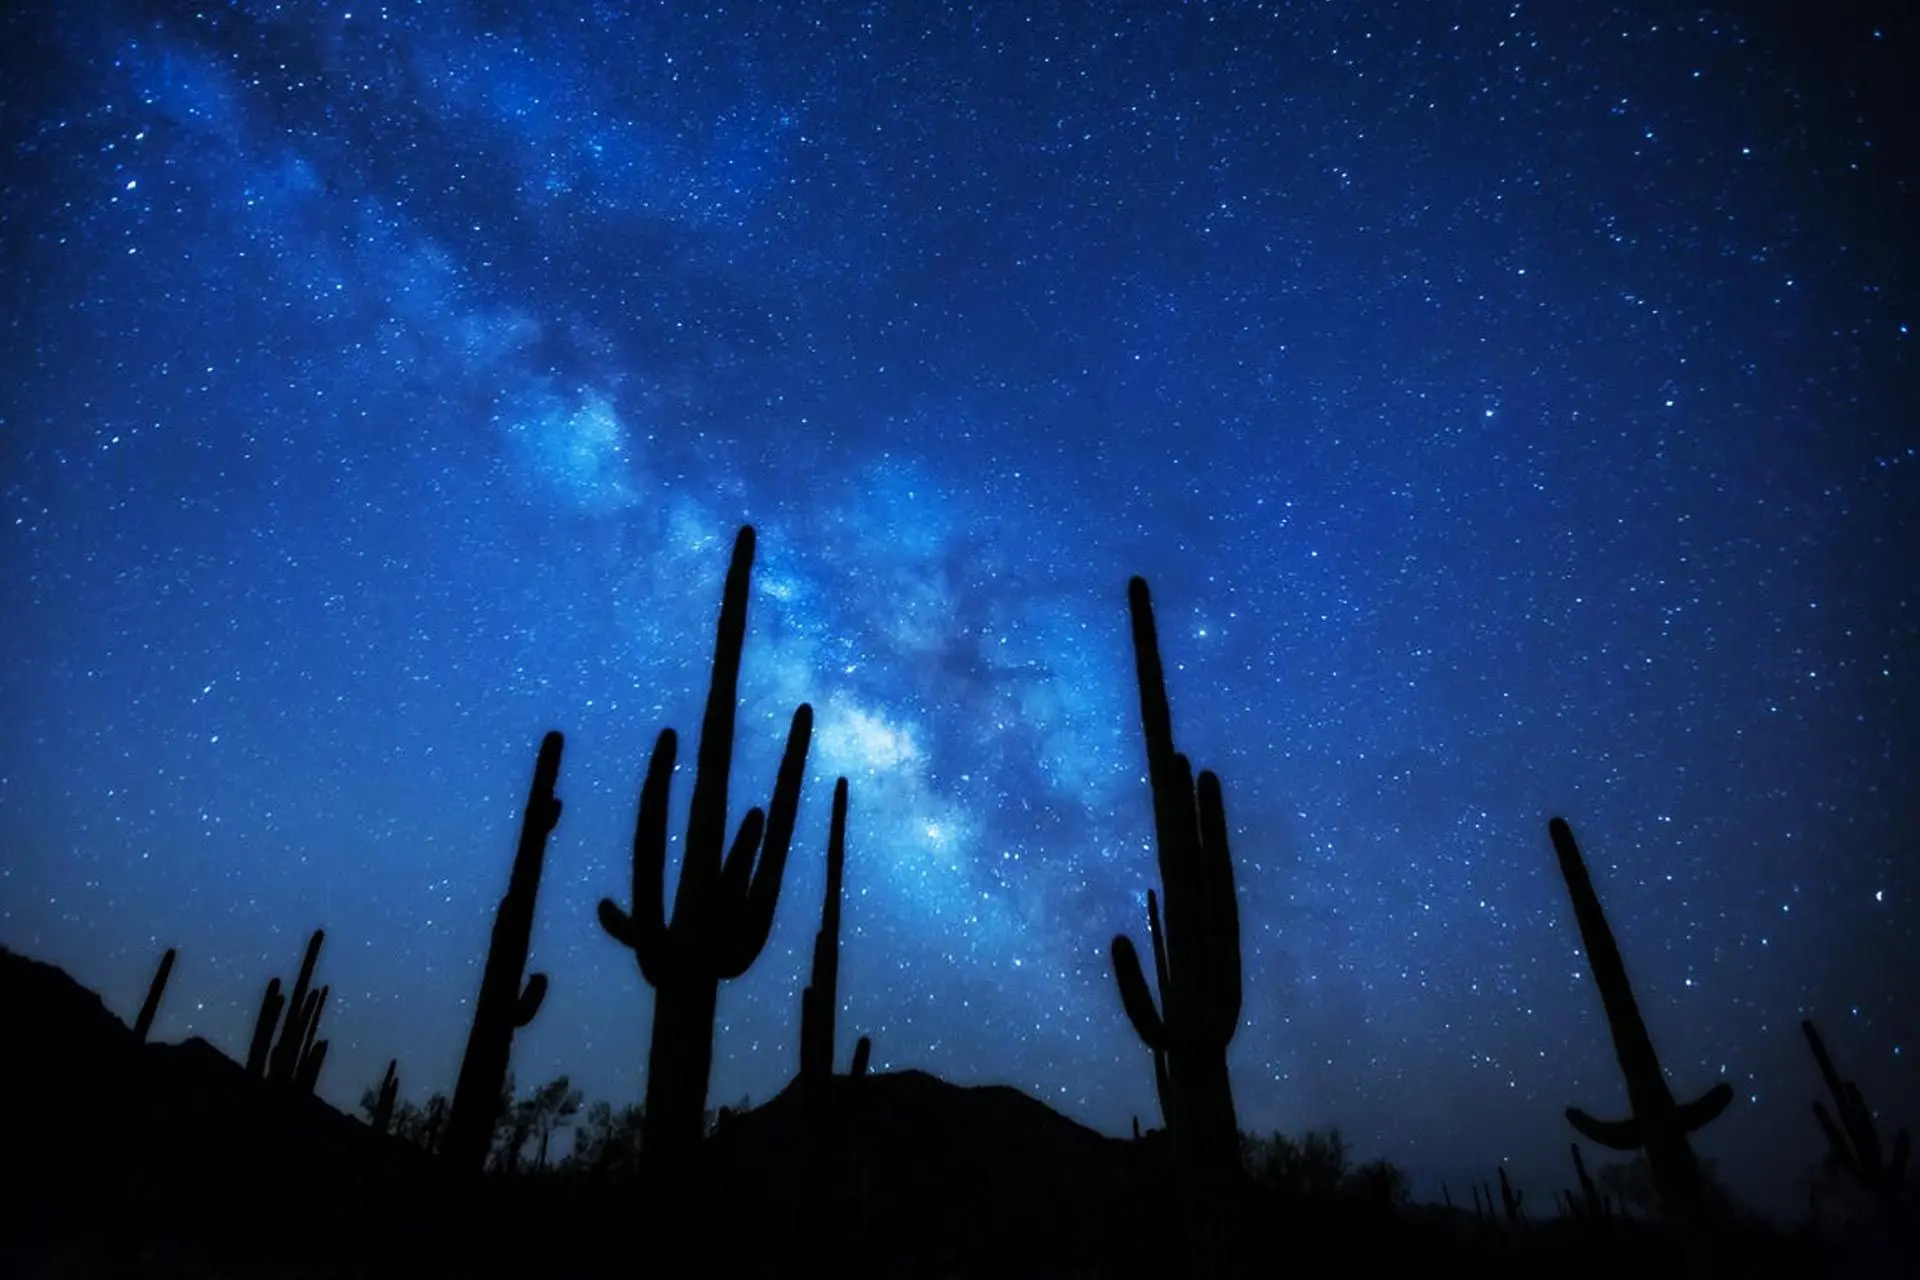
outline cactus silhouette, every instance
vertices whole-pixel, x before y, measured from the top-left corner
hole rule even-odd
[[[1904,1189],[1910,1150],[1909,1133],[1903,1129],[1897,1132],[1885,1157],[1872,1113],[1855,1082],[1841,1079],[1814,1024],[1806,1019],[1801,1025],[1834,1105],[1833,1114],[1817,1099],[1811,1107],[1828,1141],[1834,1161],[1890,1216],[1898,1215],[1899,1197]]]
[[[1134,944],[1125,934],[1114,937],[1111,952],[1118,988],[1129,1019],[1145,1044],[1164,1062],[1163,1108],[1185,1204],[1195,1270],[1216,1273],[1232,1269],[1226,1205],[1239,1165],[1239,1134],[1225,1056],[1241,1010],[1242,980],[1238,911],[1221,786],[1216,775],[1203,770],[1196,783],[1189,760],[1175,750],[1165,681],[1148,585],[1137,576],[1129,583],[1129,602],[1163,895],[1164,931],[1150,917],[1159,1003],[1147,985]]]
[[[1650,1175],[1664,1214],[1677,1220],[1698,1221],[1708,1214],[1709,1202],[1699,1164],[1687,1136],[1709,1123],[1726,1109],[1732,1098],[1732,1087],[1721,1081],[1692,1102],[1677,1105],[1669,1089],[1638,1007],[1618,948],[1569,825],[1557,816],[1550,821],[1549,832],[1572,902],[1590,969],[1600,991],[1618,1062],[1626,1084],[1631,1115],[1623,1120],[1603,1121],[1573,1106],[1566,1109],[1567,1120],[1581,1135],[1602,1146],[1621,1151],[1644,1150]]]
[[[176,959],[176,950],[170,947],[164,954],[152,979],[147,993],[133,1027],[136,1042],[144,1042],[148,1037]]]
[[[848,781],[843,777],[836,780],[829,834],[826,888],[822,906],[821,925],[816,934],[808,985],[803,989],[801,1013],[801,1081],[810,1109],[824,1108],[833,1073],[838,1005],[839,942],[844,873],[848,792]],[[862,1069],[852,1074],[864,1074],[864,1058],[857,1054]]]
[[[672,728],[659,733],[642,788],[634,840],[631,914],[606,898],[599,903],[599,922],[610,936],[633,951],[642,976],[656,991],[644,1108],[646,1160],[655,1173],[687,1168],[700,1144],[711,1069],[718,982],[743,975],[759,955],[770,933],[796,817],[812,725],[812,707],[803,703],[795,710],[769,809],[747,811],[728,850],[726,808],[755,533],[745,525],[737,535],[725,583],[681,870],[671,921],[666,918],[664,882],[669,791],[678,743]]]
[[[545,973],[534,973],[521,985],[529,951],[536,902],[548,841],[561,815],[562,803],[554,794],[564,745],[562,733],[549,731],[539,747],[507,891],[498,905],[478,1000],[441,1147],[442,1157],[454,1171],[476,1176],[482,1172],[492,1144],[515,1031],[526,1026],[537,1013],[549,986]]]
[[[317,1031],[328,988],[311,989],[311,982],[325,933],[318,928],[311,934],[292,993],[283,997],[279,978],[271,978],[265,992],[250,1043],[246,1072],[273,1085],[311,1093],[328,1050],[328,1042],[317,1038]]]
[[[368,1122],[375,1133],[386,1134],[391,1126],[398,1097],[397,1059],[391,1059],[377,1092],[375,1104]]]

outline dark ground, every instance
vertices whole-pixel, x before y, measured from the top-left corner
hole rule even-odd
[[[960,1088],[915,1070],[846,1083],[852,1142],[827,1168],[814,1165],[797,1087],[728,1121],[709,1142],[707,1168],[672,1204],[642,1186],[556,1173],[489,1179],[467,1190],[448,1185],[431,1156],[312,1099],[275,1095],[203,1040],[148,1045],[61,970],[0,949],[0,1086],[14,1106],[0,1209],[0,1276],[204,1275],[215,1276],[797,1275],[824,1268],[843,1276],[1163,1276],[1184,1274],[1158,1134],[1139,1142],[1105,1138],[1010,1088]],[[1515,1232],[1476,1221],[1471,1213],[1418,1205],[1390,1214],[1360,1206],[1290,1206],[1249,1188],[1242,1250],[1247,1275],[1298,1274],[1342,1266],[1406,1274],[1605,1275],[1657,1266],[1659,1274],[1920,1275],[1881,1252],[1853,1251],[1755,1227],[1691,1242],[1642,1226],[1547,1222]]]

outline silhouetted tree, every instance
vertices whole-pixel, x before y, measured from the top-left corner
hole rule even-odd
[[[569,1077],[562,1075],[540,1088],[520,1105],[526,1110],[531,1134],[536,1147],[535,1169],[543,1171],[548,1168],[551,1139],[559,1132],[570,1126],[581,1109],[582,1091],[571,1088]]]
[[[597,1101],[586,1108],[583,1122],[576,1132],[572,1151],[566,1163],[567,1168],[595,1178],[621,1180],[635,1178],[639,1173],[644,1127],[644,1106],[631,1104],[616,1109],[609,1101]]]
[[[1324,1133],[1310,1132],[1297,1141],[1278,1130],[1265,1137],[1242,1135],[1245,1168],[1255,1181],[1281,1194],[1309,1201],[1330,1202],[1341,1194],[1349,1176],[1349,1148],[1337,1127]]]

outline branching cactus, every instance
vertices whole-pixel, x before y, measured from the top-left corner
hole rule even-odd
[[[1165,1059],[1163,1108],[1186,1206],[1196,1270],[1218,1273],[1231,1267],[1226,1205],[1239,1164],[1239,1135],[1226,1058],[1242,1007],[1242,973],[1238,911],[1221,786],[1213,772],[1201,772],[1196,783],[1189,760],[1175,749],[1166,687],[1149,591],[1146,582],[1137,576],[1129,583],[1129,603],[1163,893],[1164,932],[1150,916],[1159,1002],[1145,980],[1134,944],[1124,934],[1113,938],[1112,958],[1120,994],[1130,1020],[1146,1046]]]
[[[378,1089],[369,1123],[375,1133],[385,1135],[390,1129],[398,1099],[399,1085],[397,1074],[397,1059],[391,1059]]]
[[[645,1103],[645,1145],[654,1171],[688,1169],[700,1143],[711,1069],[718,982],[742,976],[762,952],[771,928],[796,818],[812,726],[812,708],[804,703],[795,710],[769,809],[750,808],[728,848],[726,809],[755,534],[745,525],[736,539],[725,584],[679,881],[671,921],[666,916],[664,883],[669,792],[678,743],[672,728],[660,732],[641,791],[633,849],[632,912],[603,898],[598,920],[610,936],[634,952],[641,975],[656,991]]]
[[[134,1024],[133,1030],[136,1041],[144,1043],[149,1035],[176,959],[176,950],[170,947],[163,955]]]
[[[1616,942],[1595,892],[1587,868],[1569,825],[1559,817],[1550,821],[1550,835],[1572,902],[1589,966],[1601,994],[1619,1066],[1626,1083],[1631,1114],[1626,1119],[1606,1121],[1570,1106],[1565,1115],[1579,1134],[1604,1147],[1622,1151],[1643,1150],[1663,1214],[1679,1221],[1701,1221],[1710,1213],[1705,1184],[1688,1136],[1716,1118],[1732,1102],[1732,1087],[1721,1081],[1692,1102],[1677,1104],[1670,1091],[1639,1010]]]
[[[1801,1025],[1834,1105],[1833,1114],[1817,1099],[1811,1107],[1827,1139],[1835,1162],[1890,1216],[1898,1215],[1910,1152],[1910,1136],[1904,1128],[1896,1133],[1890,1150],[1884,1155],[1873,1114],[1855,1083],[1841,1078],[1814,1024],[1809,1019]]]
[[[246,1072],[270,1084],[298,1092],[311,1093],[325,1058],[329,1042],[317,1039],[317,1031],[328,988],[311,989],[312,978],[325,933],[317,928],[310,937],[292,993],[283,997],[280,979],[272,978],[266,988],[250,1042]]]
[[[549,838],[561,815],[562,803],[555,795],[564,744],[562,733],[547,732],[539,748],[507,891],[497,909],[479,995],[441,1149],[443,1158],[454,1171],[478,1177],[492,1145],[514,1034],[537,1014],[549,984],[545,973],[535,973],[523,979],[529,954],[535,907]]]

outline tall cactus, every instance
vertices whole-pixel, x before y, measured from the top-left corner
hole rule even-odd
[[[554,794],[564,745],[563,734],[550,730],[540,742],[507,891],[498,906],[478,999],[441,1149],[443,1158],[456,1173],[480,1175],[492,1144],[515,1031],[527,1025],[537,1013],[548,988],[547,975],[537,972],[523,979],[529,953],[535,907],[548,841],[561,815],[562,803]]]
[[[803,1091],[812,1101],[821,1099],[833,1070],[838,1001],[839,941],[843,887],[848,791],[848,782],[843,776],[836,781],[829,833],[826,886],[822,906],[821,923],[814,940],[809,984],[803,989],[801,1008],[801,1076]]]
[[[176,959],[176,950],[170,947],[165,952],[151,981],[148,991],[133,1027],[136,1042],[144,1043],[150,1032]]]
[[[1232,1268],[1227,1205],[1239,1164],[1239,1135],[1226,1058],[1241,1013],[1242,975],[1238,911],[1221,786],[1215,773],[1203,770],[1196,781],[1188,758],[1175,750],[1166,686],[1149,590],[1144,580],[1136,576],[1129,583],[1129,602],[1163,895],[1164,939],[1154,930],[1158,1009],[1131,939],[1119,934],[1112,942],[1112,960],[1123,1005],[1141,1040],[1165,1060],[1164,1110],[1185,1204],[1196,1269],[1220,1274]]]
[[[658,1171],[686,1168],[699,1147],[712,1064],[713,1032],[719,980],[741,977],[758,957],[769,936],[796,817],[812,725],[812,707],[803,703],[795,710],[769,809],[751,808],[728,849],[726,807],[755,534],[751,525],[737,535],[726,577],[680,876],[670,922],[664,900],[668,800],[678,741],[670,727],[659,734],[643,784],[634,840],[631,914],[606,898],[599,903],[599,922],[611,937],[634,952],[641,975],[656,991],[645,1103],[645,1143],[650,1167]]]
[[[1600,990],[1618,1062],[1626,1084],[1631,1115],[1624,1120],[1603,1121],[1573,1106],[1565,1111],[1569,1123],[1590,1141],[1618,1151],[1643,1150],[1664,1215],[1680,1221],[1700,1221],[1708,1215],[1710,1206],[1699,1164],[1687,1137],[1721,1114],[1732,1100],[1732,1087],[1721,1081],[1693,1101],[1677,1105],[1669,1089],[1639,1010],[1618,948],[1569,825],[1558,817],[1550,820],[1549,831],[1571,899],[1592,975]]]
[[[1834,1114],[1816,1099],[1811,1107],[1828,1141],[1833,1159],[1890,1218],[1898,1218],[1910,1152],[1910,1136],[1904,1128],[1895,1134],[1890,1151],[1883,1157],[1882,1146],[1872,1113],[1856,1083],[1841,1078],[1814,1024],[1806,1019],[1801,1026],[1834,1104]]]

